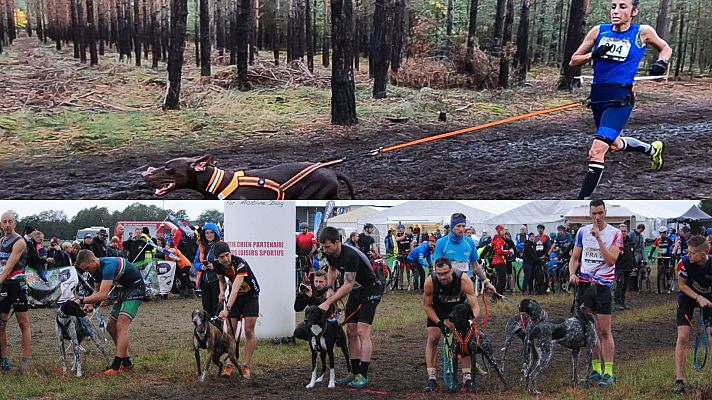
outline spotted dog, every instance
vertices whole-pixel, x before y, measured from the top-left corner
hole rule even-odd
[[[578,360],[581,349],[585,349],[587,357],[587,376],[592,372],[592,361],[594,348],[597,340],[595,315],[590,311],[594,309],[596,302],[596,285],[592,285],[583,294],[581,307],[575,311],[573,316],[567,319],[547,320],[535,326],[526,336],[524,353],[525,357],[523,368],[523,373],[528,391],[532,394],[540,394],[537,388],[537,383],[539,376],[550,361],[553,353],[553,345],[557,344],[572,350],[573,382],[575,386],[578,379]]]
[[[341,349],[346,360],[347,370],[351,372],[345,332],[337,322],[332,322],[328,321],[328,316],[332,313],[329,311],[324,311],[315,305],[309,305],[305,311],[305,320],[310,326],[310,336],[309,343],[311,351],[312,371],[310,383],[305,387],[309,389],[314,387],[316,383],[322,382],[326,371],[326,357],[328,354],[329,360],[329,379],[328,388],[335,388],[334,347],[337,346]],[[321,376],[317,377],[317,353],[320,357],[321,361],[322,372]]]
[[[192,321],[194,325],[194,336],[193,344],[199,379],[202,383],[207,377],[211,362],[219,367],[218,375],[222,372],[223,366],[221,359],[222,355],[226,353],[234,365],[238,365],[238,348],[234,338],[221,330],[211,318],[207,312],[201,309],[195,309],[192,313]],[[208,350],[207,361],[204,368],[201,371],[200,349],[204,349]]]
[[[508,386],[502,371],[496,362],[493,345],[484,332],[478,330],[470,321],[473,317],[472,310],[469,304],[457,304],[452,309],[447,318],[453,324],[455,328],[453,344],[453,371],[457,371],[457,360],[463,356],[471,355],[471,370],[473,371],[471,391],[476,392],[476,384],[475,377],[478,370],[476,367],[475,356],[481,354],[484,362],[488,362],[496,371],[506,390]]]
[[[504,373],[505,369],[505,361],[507,352],[515,336],[516,335],[522,342],[522,359],[524,356],[524,343],[527,332],[540,323],[547,319],[547,314],[539,304],[538,302],[532,299],[523,299],[518,306],[519,311],[513,316],[508,321],[505,332],[506,336],[504,347],[501,349],[502,353],[501,362],[501,368]]]
[[[95,344],[104,358],[106,365],[110,363],[105,351],[104,341],[99,339],[98,333],[96,329],[90,322],[82,323],[80,319],[86,317],[86,313],[78,304],[73,301],[66,301],[60,305],[56,312],[55,327],[56,335],[58,339],[60,347],[60,358],[62,366],[63,374],[67,373],[65,340],[70,340],[72,345],[72,366],[71,370],[75,372],[77,377],[82,377],[82,370],[80,356],[80,344],[85,338],[89,337]]]

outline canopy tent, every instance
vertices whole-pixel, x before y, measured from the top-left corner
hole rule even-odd
[[[367,206],[357,208],[354,210],[334,217],[327,220],[327,224],[340,230],[342,234],[347,235],[353,231],[362,232],[363,224],[359,225],[359,221],[368,221],[372,215],[376,214],[385,209],[381,207],[373,207]]]
[[[698,205],[694,205],[681,215],[673,218],[669,218],[667,222],[680,222],[695,223],[693,222],[702,223],[708,223],[712,222],[712,217],[700,209]]]
[[[424,201],[408,201],[379,212],[360,216],[349,216],[358,210],[335,217],[327,221],[328,225],[343,229],[342,234],[347,235],[353,230],[361,231],[364,224],[369,223],[373,224],[375,228],[373,235],[378,245],[383,249],[383,240],[389,228],[396,228],[400,222],[407,227],[419,227],[422,232],[431,233],[449,223],[451,215],[455,213],[462,213],[467,217],[468,225],[480,224],[494,214],[477,208],[471,207],[456,201]]]

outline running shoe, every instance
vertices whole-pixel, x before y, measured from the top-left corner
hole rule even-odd
[[[133,372],[135,368],[133,364],[127,366],[122,364],[119,369],[119,371],[126,372]]]
[[[425,390],[427,392],[436,391],[438,387],[437,382],[435,378],[428,378],[427,383]]]
[[[655,141],[651,143],[653,149],[653,153],[651,155],[651,169],[654,171],[659,171],[663,168],[664,162],[663,156],[664,148],[664,143],[661,141]]]
[[[111,367],[108,367],[104,372],[104,374],[109,375],[115,375],[120,374],[123,372],[120,368],[117,370],[116,370]]]
[[[350,384],[355,379],[355,375],[354,374],[350,374],[344,378],[336,380],[335,384],[342,386]]]
[[[472,392],[474,385],[473,386],[473,381],[472,379],[468,379],[464,381],[462,388],[463,391]]]
[[[686,393],[685,392],[685,387],[683,382],[681,381],[676,381],[674,385],[672,390],[673,394],[678,394],[678,395]]]
[[[251,373],[250,368],[246,365],[245,365],[241,367],[242,375],[244,379],[249,380],[251,379]]]
[[[359,374],[357,375],[356,375],[353,381],[348,384],[349,387],[355,388],[359,389],[368,386],[369,382],[368,378],[360,374]]]
[[[233,370],[233,365],[228,363],[224,368],[222,372],[222,376],[227,378],[231,377]]]
[[[10,372],[11,368],[11,367],[9,359],[10,358],[4,357],[0,361],[0,372],[1,370],[3,374],[4,373]]]
[[[612,376],[608,374],[604,374],[598,384],[602,387],[608,387],[612,386],[615,382],[615,378]]]
[[[29,371],[30,366],[30,362],[29,358],[23,357],[21,359],[21,372],[25,372]]]
[[[586,381],[591,382],[597,383],[601,381],[602,380],[602,376],[598,372],[594,371],[584,379],[586,379]]]

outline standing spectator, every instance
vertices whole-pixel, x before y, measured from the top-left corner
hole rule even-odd
[[[70,266],[74,265],[74,259],[72,255],[73,248],[73,243],[68,242],[64,242],[62,245],[62,249],[66,257],[64,266]],[[79,250],[77,246],[77,254]]]
[[[153,246],[147,245],[149,246],[145,246],[144,251],[143,260],[155,258],[156,251]],[[141,238],[146,241],[146,243],[150,242],[157,243],[155,239],[150,236],[150,232],[147,226],[141,229]]]
[[[418,246],[412,251],[407,256],[414,274],[415,285],[414,290],[417,292],[422,292],[426,274],[425,273],[425,269],[431,270],[433,261],[432,256],[435,247],[436,241],[434,236],[431,236],[427,241]]]
[[[644,254],[645,246],[645,242],[643,237],[643,233],[645,229],[645,224],[638,224],[635,230],[634,230],[627,236],[632,240],[633,244],[633,252],[634,256],[635,268],[639,268],[641,264],[645,259]]]
[[[145,259],[145,255],[144,251],[147,246],[146,240],[142,238],[140,233],[140,229],[136,229],[136,233],[131,236],[129,240],[124,241],[123,244],[124,252],[129,262],[134,263],[138,261],[142,261]]]
[[[389,229],[386,238],[385,237],[384,242],[385,250],[386,254],[393,254],[394,250],[394,244],[395,242],[393,233],[394,233],[392,229]]]
[[[373,224],[367,223],[364,226],[362,233],[358,235],[358,248],[363,254],[369,255],[373,251],[376,253],[377,257],[381,257],[378,251],[378,246],[375,245],[375,240],[372,235],[374,228]]]
[[[354,248],[358,248],[358,237],[359,235],[357,231],[352,231],[344,244],[350,246]]]
[[[527,230],[526,226],[522,225],[519,232],[515,237],[514,240],[516,248],[516,253],[517,257],[521,258],[523,254],[525,243],[527,239]]]
[[[52,258],[48,258],[48,251],[43,247],[44,239],[44,234],[40,231],[36,230],[33,234],[34,239],[36,243],[36,248],[38,256],[40,261],[37,265],[37,272],[41,279],[46,282],[48,281],[46,274],[47,264],[50,263],[54,264],[54,260]]]
[[[80,246],[80,250],[90,250],[91,252],[92,239],[92,235],[88,233],[84,236],[82,243],[81,241]]]
[[[621,233],[622,241],[622,247],[620,247],[620,253],[615,265],[616,285],[614,296],[615,308],[618,311],[631,308],[625,302],[625,295],[632,270],[635,266],[634,249],[634,243],[628,234],[628,227],[624,224],[620,224],[618,227]]]
[[[202,306],[204,310],[212,316],[217,316],[218,308],[218,297],[220,293],[220,289],[218,279],[214,265],[217,261],[217,256],[214,252],[214,247],[221,239],[220,229],[213,223],[208,223],[204,225],[200,235],[200,246],[193,263],[194,270],[202,272],[200,282]]]
[[[197,252],[198,244],[197,246],[198,235],[194,235],[190,236],[186,235],[183,235],[177,245],[178,250],[187,258],[190,260],[194,260]]]
[[[166,240],[164,239],[166,251],[173,254],[179,258],[178,260],[174,260],[176,263],[176,276],[180,282],[181,286],[181,295],[185,298],[193,298],[195,295],[192,283],[190,280],[190,268],[192,264],[189,260],[179,249],[174,246],[174,242],[170,239]],[[164,254],[166,260],[170,259],[170,255]]]
[[[435,235],[437,240],[438,240],[443,236],[439,228],[437,228],[436,231]]]
[[[524,248],[522,256],[524,275],[524,279],[522,291],[531,294],[533,287],[533,271],[537,261],[536,245],[535,240],[535,235],[533,232],[528,234],[528,238],[524,244]]]
[[[119,224],[116,228],[115,232],[115,237],[117,237],[119,241],[118,242],[118,246],[122,251],[123,252],[124,251],[123,244],[123,236],[125,232],[125,228],[123,224]]]
[[[443,236],[448,236],[450,232],[451,226],[447,224],[445,224],[443,228]]]
[[[112,257],[125,258],[124,252],[119,245],[121,242],[118,236],[113,236],[110,241],[109,247],[107,247],[106,252],[106,257]]]
[[[492,239],[488,232],[488,228],[484,228],[482,231],[482,235],[478,243],[477,242],[477,247],[478,249],[482,248],[491,243]]]
[[[509,232],[505,230],[505,244],[504,249],[510,251],[509,255],[506,258],[506,267],[508,287],[506,290],[513,293],[514,287],[513,270],[513,266],[512,264],[516,257],[516,247],[513,241]]]
[[[34,270],[39,272],[42,267],[43,271],[43,266],[44,260],[41,259],[37,250],[38,246],[37,245],[35,232],[36,230],[30,226],[26,226],[24,233],[24,239],[26,243],[26,248],[27,252],[26,259],[26,267]],[[42,275],[39,276],[42,278]]]
[[[304,281],[309,274],[313,267],[313,255],[315,254],[317,247],[317,242],[313,233],[309,232],[308,224],[304,222],[300,224],[301,232],[296,235],[297,271],[297,280],[296,285]]]
[[[505,230],[502,225],[497,225],[495,229],[496,233],[491,242],[494,254],[492,263],[497,275],[497,283],[496,288],[497,292],[501,294],[504,293],[506,286],[506,274],[507,256],[513,251],[509,250],[505,250],[504,247],[506,245]],[[492,299],[493,303],[499,300],[498,296],[493,294]]]
[[[50,269],[68,266],[70,265],[69,257],[62,248],[57,237],[53,237],[50,242],[50,247],[47,251],[47,268]]]
[[[70,258],[71,265],[75,265],[76,263],[76,258],[78,253],[81,249],[81,245],[79,241],[75,241],[71,243],[71,247],[69,252],[68,254]]]
[[[471,234],[470,236],[473,241],[473,242],[477,244],[479,242],[480,238],[481,237],[476,234],[476,229],[473,227],[471,227]]]
[[[545,226],[540,223],[537,227],[538,235],[535,240],[537,256],[540,258],[544,257],[548,255],[551,244],[551,239],[545,233]]]
[[[96,258],[102,258],[107,256],[107,245],[106,241],[108,234],[105,229],[100,229],[96,237],[92,241],[91,246],[91,250],[93,254],[94,254]]]

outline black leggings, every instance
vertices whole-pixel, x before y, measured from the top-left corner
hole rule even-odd
[[[217,316],[218,310],[219,285],[218,280],[207,284],[204,280],[201,284],[201,298],[203,309],[211,316]]]
[[[180,282],[182,290],[186,293],[191,289],[193,285],[190,279],[190,265],[185,267],[177,269],[177,277]]]
[[[413,276],[414,286],[414,290],[418,290],[423,291],[424,286],[425,274],[425,270],[423,266],[417,261],[413,261],[411,269]]]
[[[496,289],[498,293],[503,294],[505,291],[507,281],[506,270],[506,264],[499,264],[494,266],[497,276]]]

